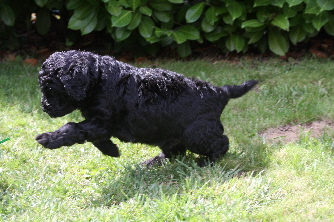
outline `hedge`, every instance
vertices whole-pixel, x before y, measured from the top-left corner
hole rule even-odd
[[[30,4],[24,12],[17,6],[19,1],[1,0],[0,5],[1,9],[0,34],[1,43],[8,43],[8,39],[12,39],[15,34],[11,28],[15,27],[17,20],[29,20],[30,13],[37,12],[36,29],[42,35],[47,34],[51,26],[51,10],[66,10],[70,16],[67,22],[68,29],[80,31],[82,35],[97,31],[105,31],[110,34],[118,46],[126,46],[129,41],[133,41],[143,46],[148,53],[155,53],[159,48],[169,46],[177,48],[178,53],[184,57],[191,54],[191,42],[195,41],[201,43],[205,41],[213,42],[223,50],[229,51],[246,52],[250,46],[257,48],[262,52],[269,50],[278,55],[285,55],[291,44],[295,44],[317,35],[322,28],[330,35],[334,35],[334,0],[220,0],[211,1],[195,0],[191,1],[183,0],[68,0],[64,1],[38,0],[31,2],[21,1],[22,5]]]

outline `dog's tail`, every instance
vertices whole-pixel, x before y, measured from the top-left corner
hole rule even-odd
[[[237,98],[242,96],[245,94],[255,86],[258,82],[259,81],[253,80],[249,80],[251,81],[247,81],[240,85],[226,85],[221,88],[226,92],[230,99],[231,98]]]

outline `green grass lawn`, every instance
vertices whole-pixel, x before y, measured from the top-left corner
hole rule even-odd
[[[52,150],[45,149],[36,143],[34,138],[37,134],[54,130],[69,121],[81,121],[80,113],[76,112],[61,118],[52,119],[40,110],[40,93],[37,80],[38,68],[26,66],[20,62],[9,63],[0,61],[0,141],[10,136],[10,140],[0,144],[0,220],[19,221],[197,221],[334,221],[334,149],[333,132],[324,133],[320,138],[313,138],[305,132],[297,142],[286,144],[281,142],[271,143],[260,137],[259,133],[268,128],[291,124],[306,123],[321,119],[334,120],[334,62],[308,59],[295,63],[287,63],[281,60],[271,59],[266,61],[244,60],[237,64],[225,62],[195,61],[184,62],[154,61],[156,66],[185,74],[187,76],[209,81],[215,85],[238,84],[246,80],[256,79],[261,81],[257,88],[241,98],[230,101],[221,118],[231,142],[229,153],[213,167],[199,168],[196,164],[197,156],[190,153],[186,157],[160,167],[150,168],[141,168],[139,163],[159,153],[159,148],[141,144],[123,143],[115,139],[120,148],[122,154],[120,158],[112,158],[104,156],[89,143]]]

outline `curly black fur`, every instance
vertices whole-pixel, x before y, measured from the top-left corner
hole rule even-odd
[[[109,138],[116,137],[123,141],[149,144],[158,146],[163,150],[161,154],[145,162],[148,166],[160,162],[175,155],[184,155],[187,150],[205,156],[212,162],[216,160],[227,152],[229,145],[228,137],[222,134],[224,130],[219,118],[230,98],[240,97],[249,91],[258,81],[252,80],[239,85],[217,87],[206,82],[187,78],[180,74],[162,69],[138,68],[116,60],[108,56],[100,56],[89,52],[78,51],[56,52],[44,62],[39,75],[39,81],[42,93],[42,109],[52,117],[61,117],[77,109],[80,110],[85,120],[79,123],[69,122],[55,131],[38,135],[35,139],[46,148],[54,149],[63,146],[70,146],[76,143],[92,142],[103,154],[115,157],[119,156],[118,148]]]

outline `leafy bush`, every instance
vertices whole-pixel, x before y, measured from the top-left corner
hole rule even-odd
[[[205,0],[195,0],[191,1],[181,0],[71,0],[64,1],[34,0],[38,7],[36,27],[40,34],[46,34],[50,28],[50,9],[69,10],[70,18],[68,22],[68,29],[79,30],[83,35],[96,31],[106,30],[116,42],[117,47],[122,48],[134,42],[150,53],[156,52],[159,48],[167,46],[175,47],[181,56],[188,56],[191,52],[191,42],[196,41],[201,43],[205,41],[213,42],[224,50],[242,52],[246,52],[251,45],[264,53],[268,48],[277,55],[283,55],[288,51],[290,43],[296,44],[316,35],[323,28],[329,35],[334,35],[334,2],[330,0],[223,0]],[[9,27],[14,25],[18,16],[9,1],[2,1],[0,10],[2,23]]]

